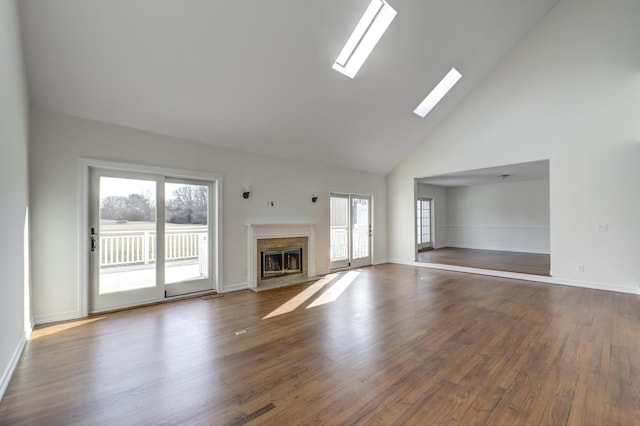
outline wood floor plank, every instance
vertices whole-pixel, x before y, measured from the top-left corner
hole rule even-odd
[[[0,406],[0,425],[64,425],[195,424],[209,425],[408,424],[510,425],[525,424],[579,425],[640,424],[640,296],[387,264],[358,270],[359,275],[334,302],[311,306],[345,274],[341,275],[292,311],[264,319],[308,288],[312,283],[262,292],[241,291],[211,300],[195,299],[99,316],[35,329]]]

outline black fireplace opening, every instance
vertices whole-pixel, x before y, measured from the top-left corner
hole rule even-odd
[[[291,248],[293,249],[263,251],[261,258],[261,276],[263,279],[283,276],[293,274],[303,273],[302,256],[302,248]]]

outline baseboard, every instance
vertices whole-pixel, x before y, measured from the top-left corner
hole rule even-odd
[[[236,284],[224,285],[221,291],[221,293],[225,293],[243,290],[249,289],[249,287],[247,283],[240,283]]]
[[[496,247],[465,245],[447,245],[439,248],[453,248],[472,249],[479,250],[502,251],[525,253],[546,254],[550,254],[550,250],[530,249],[523,248],[505,247],[504,246]]]
[[[14,373],[27,342],[27,335],[21,339],[16,348],[11,358],[9,363],[0,379],[0,400],[1,402],[8,387],[10,381]]]
[[[436,264],[411,261],[406,261],[398,259],[393,259],[388,262],[390,263],[434,269],[488,276],[543,283],[569,286],[630,294],[636,295],[640,294],[640,288],[636,288],[614,285],[603,283],[565,279],[552,277],[502,271],[490,270],[450,265]]]
[[[388,263],[388,260],[386,259],[377,259],[372,262],[373,265],[379,265],[383,264]]]
[[[79,311],[69,311],[61,313],[36,316],[34,320],[35,325],[47,324],[50,323],[78,319],[83,317]]]
[[[570,286],[575,287],[586,288],[599,290],[610,291],[629,294],[640,295],[640,288],[635,288],[613,285],[604,283],[575,280],[554,278],[550,278],[555,280],[551,283],[556,284]]]

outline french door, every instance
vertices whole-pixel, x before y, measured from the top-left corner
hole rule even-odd
[[[173,178],[169,176],[90,168],[90,230],[90,311],[95,312],[140,304],[189,293],[211,290],[215,287],[212,271],[213,233],[213,182]]]
[[[371,213],[371,197],[366,196],[342,194],[331,194],[330,199],[330,255],[331,269],[336,269],[348,267],[359,267],[371,264],[371,238],[372,234]]]
[[[416,238],[417,250],[419,251],[423,249],[432,247],[432,200],[425,198],[418,198],[416,201]]]

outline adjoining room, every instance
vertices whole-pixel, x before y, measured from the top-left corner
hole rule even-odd
[[[549,190],[549,160],[536,161],[461,172],[416,179],[416,260],[421,262],[546,276],[550,275],[550,213]]]

